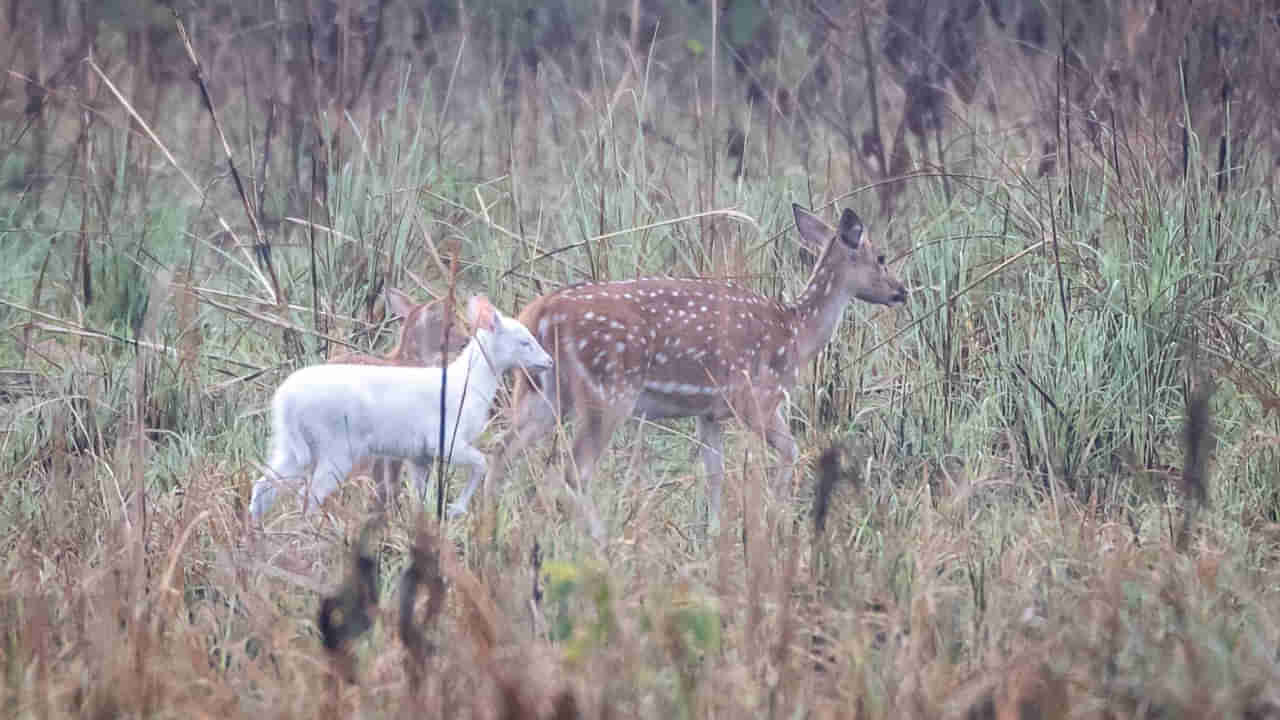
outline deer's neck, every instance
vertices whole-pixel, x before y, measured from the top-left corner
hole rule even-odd
[[[465,388],[464,400],[469,404],[478,402],[488,406],[495,396],[499,383],[498,374],[490,362],[489,354],[478,339],[473,337],[454,360],[448,364],[447,394],[458,398]]]
[[[852,298],[852,291],[845,286],[836,270],[827,259],[829,253],[824,251],[804,291],[789,308],[798,329],[796,337],[796,363],[805,364],[830,341],[846,307]]]

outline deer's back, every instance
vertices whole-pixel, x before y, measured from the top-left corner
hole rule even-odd
[[[553,356],[562,377],[576,371],[586,375],[604,401],[637,387],[649,398],[644,404],[671,408],[664,415],[696,414],[709,408],[725,389],[764,382],[776,384],[784,373],[791,375],[788,350],[794,347],[795,323],[787,308],[746,288],[721,282],[695,279],[652,278],[636,280],[575,285],[542,297],[528,305],[521,318]]]
[[[371,355],[355,351],[336,354],[327,359],[327,364],[345,364],[390,366],[410,364],[415,364],[396,358]]]

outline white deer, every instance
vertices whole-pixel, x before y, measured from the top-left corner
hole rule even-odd
[[[328,364],[347,364],[393,366],[432,366],[448,364],[450,356],[462,350],[468,338],[456,323],[446,334],[446,304],[440,300],[417,303],[407,294],[395,288],[388,288],[385,293],[387,314],[403,318],[395,345],[387,355],[373,355],[357,352],[345,352],[329,357]],[[397,496],[401,485],[400,477],[403,461],[399,458],[363,458],[353,467],[352,474],[367,473],[373,480],[377,489],[379,506],[385,506]]]
[[[702,279],[654,278],[581,284],[543,295],[524,308],[519,317],[556,359],[555,371],[516,380],[512,427],[500,442],[501,451],[493,468],[495,479],[514,455],[572,415],[579,420],[572,454],[579,488],[584,488],[619,422],[629,417],[653,419],[695,417],[706,474],[710,516],[718,518],[723,474],[723,420],[739,417],[782,457],[774,487],[789,484],[798,450],[781,405],[785,391],[796,383],[801,368],[829,342],[851,298],[888,306],[906,301],[907,291],[864,235],[863,224],[853,210],[845,209],[836,229],[796,204],[793,209],[796,226],[803,238],[823,251],[803,292],[793,304],[784,305],[733,283]]]
[[[310,466],[310,500],[318,507],[361,458],[373,455],[402,458],[412,463],[417,491],[424,498],[430,458],[440,455],[439,437],[441,421],[439,405],[442,388],[442,368],[328,364],[298,369],[277,389],[273,399],[273,432],[269,474],[259,478],[252,491],[250,513],[257,522],[274,502],[279,482],[304,478]],[[444,424],[446,447],[443,455],[450,463],[470,466],[470,481],[458,500],[450,506],[450,516],[463,512],[485,473],[485,455],[472,445],[488,421],[488,414],[503,373],[516,367],[542,372],[552,368],[552,359],[523,324],[498,312],[485,297],[475,296],[468,302],[468,317],[475,334],[448,368]]]

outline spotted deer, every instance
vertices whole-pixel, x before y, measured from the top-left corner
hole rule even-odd
[[[619,422],[629,417],[656,419],[695,417],[706,476],[710,516],[718,518],[723,474],[723,421],[739,417],[781,456],[774,487],[788,486],[798,452],[781,405],[785,392],[797,382],[800,370],[829,342],[850,299],[889,306],[906,301],[907,290],[864,234],[863,225],[855,211],[845,208],[836,229],[796,204],[793,219],[802,238],[822,251],[804,291],[793,304],[784,305],[737,284],[713,280],[659,277],[579,284],[538,297],[519,316],[554,358],[554,370],[516,379],[511,429],[502,438],[498,457],[489,474],[495,481],[512,457],[555,427],[557,421],[577,417],[569,482],[584,488]]]
[[[450,358],[464,347],[468,339],[468,332],[457,323],[451,323],[446,344],[445,325],[445,304],[439,300],[416,304],[409,295],[395,288],[387,288],[384,297],[388,313],[403,320],[395,346],[385,355],[372,355],[356,352],[344,352],[329,358],[328,364],[376,365],[383,366],[436,366],[446,364]],[[400,476],[403,460],[398,458],[376,457],[362,459],[352,470],[352,474],[368,474],[373,480],[377,489],[379,506],[385,506],[387,501],[396,497],[400,484]]]

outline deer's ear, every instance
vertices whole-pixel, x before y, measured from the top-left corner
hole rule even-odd
[[[839,229],[839,235],[843,243],[852,249],[856,249],[859,245],[861,241],[864,229],[863,225],[859,217],[852,209],[846,208],[843,212],[841,217]]]
[[[409,316],[414,304],[411,298],[405,293],[395,288],[388,287],[385,292],[385,296],[386,306],[388,313],[394,316],[405,318]]]
[[[812,249],[819,250],[824,247],[836,231],[811,212],[797,204],[793,204],[793,212],[796,226],[802,238]]]
[[[477,295],[470,298],[468,302],[468,318],[473,328],[477,330],[481,329],[496,331],[496,311],[486,296]]]

